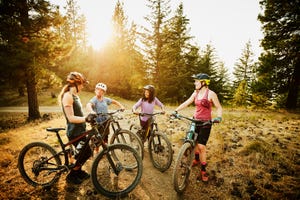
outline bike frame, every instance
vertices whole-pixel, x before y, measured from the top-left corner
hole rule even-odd
[[[155,120],[155,116],[154,118],[155,115],[163,114],[163,112],[159,112],[151,114],[145,113],[140,113],[139,115],[139,119],[141,123],[141,117],[144,116],[150,116],[150,123],[148,127],[147,126],[146,135],[144,136],[148,137],[150,134],[150,136],[152,135],[154,131],[158,131],[158,126]],[[142,127],[141,128],[142,130]]]
[[[191,118],[183,116],[184,115],[177,114],[175,117],[179,119],[183,118],[188,120],[191,121],[189,130],[186,134],[186,137],[184,139],[184,143],[187,142],[191,143],[192,146],[194,146],[196,145],[196,141],[198,136],[198,132],[197,134],[195,131],[196,128],[197,122],[201,122],[201,125],[199,126],[203,127],[208,125],[212,125],[213,124],[212,120],[204,121]]]
[[[111,122],[115,122],[114,121],[111,117],[108,122],[104,128],[103,123],[97,123],[92,125],[92,129],[86,131],[80,135],[66,143],[64,143],[60,135],[59,131],[64,130],[66,129],[64,128],[47,128],[46,130],[50,132],[55,132],[57,138],[60,145],[61,149],[57,154],[51,157],[44,161],[48,161],[52,159],[57,156],[62,155],[64,156],[64,164],[53,169],[51,168],[53,171],[60,170],[67,168],[67,169],[71,169],[76,165],[69,163],[69,155],[73,149],[77,147],[71,147],[74,143],[87,136],[84,146],[81,148],[86,148],[87,145],[89,145],[89,142],[93,136],[96,136],[97,140],[100,141],[101,144],[104,150],[107,148],[107,144],[104,142],[103,138],[105,138],[108,134],[107,132],[106,134],[106,129],[110,127]],[[113,167],[114,173],[118,173],[115,166],[110,157],[109,161]],[[102,134],[99,131],[99,130],[97,126],[99,126],[103,127]],[[48,170],[50,169],[48,168],[44,168]],[[69,150],[67,147],[70,146]],[[113,130],[115,130],[114,127]]]

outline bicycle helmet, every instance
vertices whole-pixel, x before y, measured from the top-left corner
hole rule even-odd
[[[198,73],[200,74],[196,74],[192,75],[192,78],[195,79],[202,81],[205,81],[206,85],[209,85],[210,81],[210,78],[207,74],[203,73]]]
[[[86,79],[81,73],[77,72],[70,72],[68,76],[67,77],[67,81],[68,83],[77,85],[78,84],[87,84],[89,83]]]
[[[152,93],[156,92],[155,91],[155,89],[153,85],[147,85],[143,87],[144,90],[148,90]]]
[[[101,89],[106,92],[107,91],[107,87],[106,84],[102,83],[98,83],[95,88],[97,89]]]

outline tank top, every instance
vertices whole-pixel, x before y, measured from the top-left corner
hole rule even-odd
[[[73,123],[69,122],[69,121],[65,113],[64,108],[63,109],[63,110],[65,117],[67,121],[67,136],[72,138],[77,136],[84,132],[86,129],[86,124],[84,123]],[[78,96],[72,95],[73,99],[73,107],[74,115],[77,116],[84,116],[83,113],[82,109],[82,105]],[[63,105],[62,106],[63,108]]]
[[[208,99],[208,95],[209,89],[207,89],[202,99],[198,99],[198,95],[199,91],[197,93],[196,91],[196,96],[194,101],[196,109],[194,114],[194,118],[200,120],[206,121],[211,120],[212,116],[212,101],[211,103]]]

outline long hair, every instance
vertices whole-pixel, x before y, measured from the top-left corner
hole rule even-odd
[[[154,101],[155,97],[155,92],[152,90],[148,90],[149,92],[149,98],[146,98],[145,95],[145,91],[147,90],[143,90],[143,94],[142,101],[149,101],[147,102],[152,103]]]

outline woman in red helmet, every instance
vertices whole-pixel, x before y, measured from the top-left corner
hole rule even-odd
[[[59,96],[59,100],[61,103],[62,107],[67,123],[67,136],[69,140],[71,140],[86,131],[86,126],[85,122],[89,119],[84,116],[81,103],[78,94],[88,82],[81,73],[75,72],[71,72],[67,77],[67,84],[63,87]],[[90,175],[86,172],[81,169],[82,166],[92,154],[92,153],[88,145],[84,145],[84,148],[78,154],[76,159],[75,166],[69,173],[67,176],[67,180],[69,183],[78,184],[82,183],[84,180],[88,179]],[[75,148],[81,141],[85,143],[85,138],[83,138],[79,141],[75,142]]]
[[[193,103],[195,103],[196,109],[193,117],[198,120],[205,121],[212,120],[212,105],[214,105],[216,108],[217,117],[213,119],[214,122],[221,122],[222,118],[222,107],[216,94],[216,93],[211,90],[209,90],[208,86],[210,82],[210,79],[208,75],[203,73],[200,73],[191,77],[194,79],[195,90],[189,98],[175,109],[175,113]],[[204,182],[208,181],[208,175],[206,172],[206,145],[210,135],[211,130],[211,126],[199,127],[196,126],[196,131],[198,135],[197,141],[198,143],[195,148],[195,159],[193,162],[193,166],[199,165],[200,163],[201,167],[200,174],[197,178],[201,178]]]

